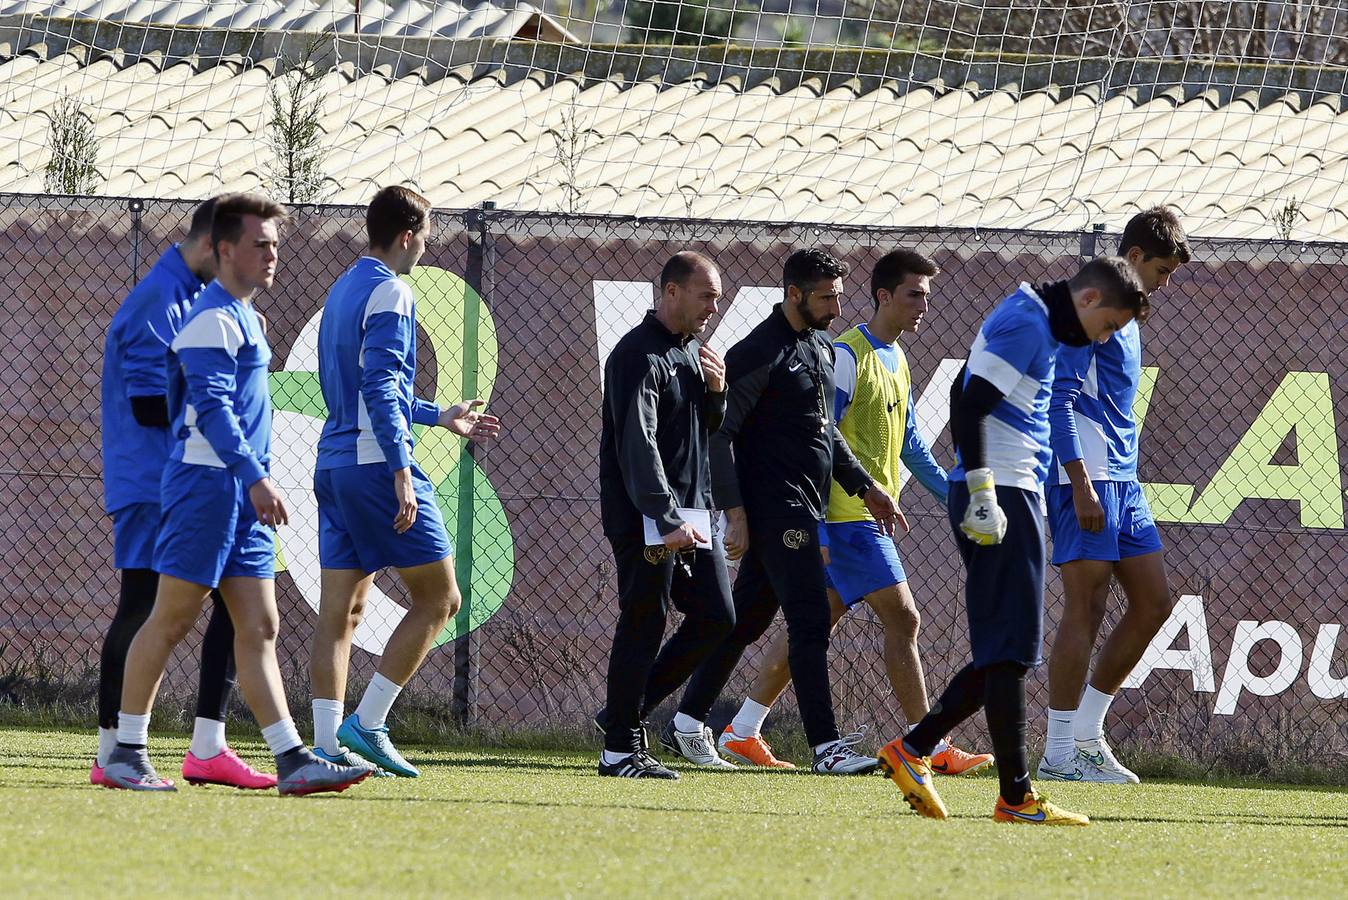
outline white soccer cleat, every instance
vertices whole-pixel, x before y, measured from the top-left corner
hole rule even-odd
[[[865,774],[873,771],[879,767],[880,762],[876,757],[859,755],[852,748],[864,738],[867,729],[864,725],[859,731],[845,736],[824,747],[822,751],[814,755],[812,769],[815,774],[838,775]]]
[[[1076,752],[1063,763],[1055,765],[1050,762],[1047,756],[1041,758],[1037,768],[1035,778],[1042,781],[1073,782],[1078,782],[1083,780],[1082,772],[1077,763],[1078,759]]]
[[[1077,743],[1075,765],[1081,775],[1080,780],[1086,782],[1120,784],[1134,784],[1141,783],[1139,777],[1119,762],[1106,742],[1102,739],[1098,741]]]
[[[738,769],[735,764],[721,757],[717,752],[714,736],[711,729],[705,726],[698,732],[683,732],[676,730],[671,719],[659,736],[661,745],[670,752],[698,766],[716,769]]]

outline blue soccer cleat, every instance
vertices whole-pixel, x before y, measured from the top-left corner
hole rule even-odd
[[[419,770],[406,761],[389,739],[386,725],[376,729],[369,729],[362,726],[356,714],[352,713],[344,719],[337,732],[337,740],[353,752],[379,767],[403,777],[419,777]]]

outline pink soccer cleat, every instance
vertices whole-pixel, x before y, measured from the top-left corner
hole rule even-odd
[[[202,760],[189,751],[183,762],[182,773],[185,780],[194,785],[219,785],[251,790],[264,790],[276,787],[277,781],[275,776],[260,772],[245,762],[231,749],[227,747],[216,756]]]
[[[91,785],[99,786],[103,786],[105,782],[104,770],[95,760],[90,768],[89,779]]]

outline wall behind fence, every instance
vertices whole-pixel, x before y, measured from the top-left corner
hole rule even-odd
[[[1020,282],[1066,277],[1084,252],[1112,252],[1115,239],[1104,235],[864,229],[851,230],[445,211],[414,282],[421,326],[419,393],[446,402],[483,395],[508,429],[500,442],[471,450],[440,432],[422,432],[416,455],[433,480],[455,543],[466,608],[444,634],[413,687],[443,695],[446,714],[473,722],[523,727],[578,721],[602,702],[603,674],[616,609],[611,556],[598,528],[597,459],[601,363],[615,342],[652,305],[659,268],[671,252],[693,246],[721,266],[728,299],[708,333],[722,352],[761,319],[779,296],[780,262],[796,246],[824,245],[853,264],[840,330],[870,314],[866,285],[872,262],[895,245],[919,246],[943,267],[921,333],[904,338],[913,372],[920,427],[948,466],[947,390],[985,313]],[[1348,444],[1341,289],[1348,275],[1348,254],[1342,246],[1196,241],[1195,258],[1157,298],[1144,338],[1142,479],[1163,533],[1177,610],[1122,694],[1115,738],[1159,741],[1196,752],[1245,737],[1341,751],[1348,746],[1348,638],[1342,637],[1348,582],[1342,465]],[[98,399],[104,329],[125,292],[174,238],[192,205],[148,200],[138,212],[126,201],[0,196],[5,318],[0,345],[0,639],[7,661],[44,652],[76,668],[93,662],[116,599],[109,523],[101,509]],[[290,502],[294,524],[281,533],[282,667],[302,672],[318,597],[311,469],[323,411],[313,345],[325,290],[363,249],[363,209],[306,206],[287,230],[275,286],[259,300],[273,347],[274,475]],[[942,509],[913,482],[900,498],[914,531],[899,543],[923,615],[923,660],[934,693],[966,659],[960,567]],[[883,675],[880,627],[863,605],[843,622],[834,639],[834,689],[841,720],[894,732],[903,721]],[[385,573],[357,640],[355,672],[366,673],[402,608],[403,589]],[[180,649],[170,678],[188,684],[195,673],[195,644]],[[1058,578],[1049,576],[1048,649],[1062,601]],[[1035,714],[1047,699],[1042,668],[1031,684]],[[729,700],[739,699],[753,658],[733,680]]]

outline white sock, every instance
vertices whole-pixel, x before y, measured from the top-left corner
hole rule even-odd
[[[1073,736],[1077,743],[1092,743],[1100,741],[1103,737],[1103,723],[1109,708],[1114,699],[1114,695],[1102,693],[1088,684],[1085,689],[1073,726]]]
[[[934,747],[930,755],[934,757],[940,753],[948,749],[949,745],[947,740],[943,737]]]
[[[99,744],[96,758],[98,766],[103,767],[107,765],[108,758],[117,743],[117,728],[100,728],[98,732]]]
[[[763,705],[747,697],[731,723],[732,731],[738,738],[749,738],[759,736],[763,725],[772,707]]]
[[[673,722],[676,731],[686,734],[697,734],[701,736],[704,723],[694,719],[687,715],[680,712],[675,715]]]
[[[403,688],[377,672],[372,678],[355,712],[362,727],[369,729],[377,729],[383,727],[393,704]]]
[[[614,765],[623,761],[631,757],[633,753],[625,753],[602,750],[601,760],[604,765]]]
[[[224,722],[196,716],[194,724],[194,729],[190,747],[190,752],[199,759],[204,760],[214,757],[223,751],[226,746]]]
[[[278,757],[287,752],[301,746],[302,742],[292,718],[287,717],[263,728],[260,732],[274,755]]]
[[[1074,721],[1078,710],[1057,710],[1049,708],[1047,713],[1048,725],[1044,756],[1051,765],[1061,764],[1071,759],[1075,751],[1073,736]]]
[[[336,733],[340,725],[344,710],[342,701],[329,699],[313,699],[312,710],[314,737],[314,745],[329,754],[335,755],[339,749]]]
[[[148,734],[150,714],[140,715],[129,714],[123,711],[118,715],[117,743],[135,746],[146,746],[148,742]]]

